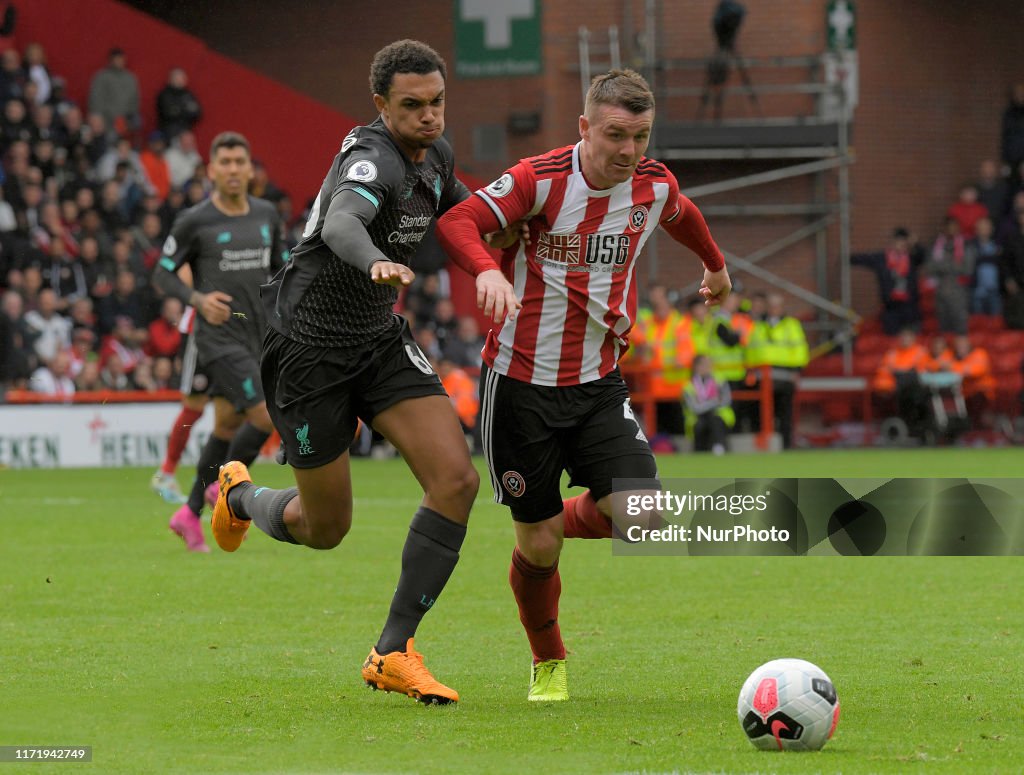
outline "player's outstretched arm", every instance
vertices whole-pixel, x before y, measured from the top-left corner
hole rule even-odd
[[[478,307],[495,322],[501,322],[506,314],[512,314],[522,306],[513,288],[481,241],[481,236],[501,230],[501,226],[493,212],[477,197],[471,197],[449,210],[437,223],[437,233],[440,244],[456,265],[476,277]]]
[[[699,292],[704,298],[707,305],[720,304],[730,293],[732,286],[723,255],[711,235],[706,222],[696,205],[681,193],[678,197],[677,208],[665,208],[671,215],[660,224],[673,239],[689,248],[701,258],[705,268],[703,281]]]
[[[322,240],[340,260],[370,275],[372,266],[378,262],[393,263],[373,243],[367,231],[367,226],[373,219],[378,211],[375,205],[364,197],[352,190],[341,190],[332,198],[322,229]]]

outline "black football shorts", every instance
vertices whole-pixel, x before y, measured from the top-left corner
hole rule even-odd
[[[570,485],[588,487],[596,501],[613,492],[613,479],[657,479],[657,465],[647,440],[630,407],[628,390],[618,369],[598,380],[578,385],[559,387],[533,385],[495,373],[485,365],[480,376],[482,442],[497,502],[509,506],[515,521],[535,523],[557,515],[563,509],[560,485],[563,470],[570,474]]]

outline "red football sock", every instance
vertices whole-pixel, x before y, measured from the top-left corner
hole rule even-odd
[[[563,501],[564,529],[565,538],[599,539],[612,537],[612,521],[599,511],[589,490],[580,495]]]
[[[520,619],[528,637],[535,662],[556,659],[565,659],[565,650],[557,619],[561,585],[557,562],[549,568],[542,568],[529,563],[516,546],[513,553],[509,576],[509,581],[519,608]]]
[[[193,410],[183,406],[181,411],[173,424],[168,441],[166,456],[162,466],[163,472],[170,474],[174,473],[189,439],[193,426],[202,415],[202,411]]]

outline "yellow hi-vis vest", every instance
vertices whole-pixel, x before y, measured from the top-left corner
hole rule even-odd
[[[808,347],[802,324],[795,318],[788,316],[783,318],[773,325],[767,320],[758,321],[754,324],[746,351],[746,366],[767,365],[799,369],[806,365],[809,359]]]
[[[730,319],[723,316],[715,316],[709,335],[707,353],[712,363],[713,376],[718,380],[729,382],[740,382],[746,377],[745,354],[745,345],[749,337],[752,325],[749,317],[737,312]],[[718,336],[717,331],[719,323],[723,323],[739,336],[739,341],[733,345],[729,345]]]
[[[678,400],[684,386],[689,377],[689,368],[693,358],[692,342],[685,334],[684,321],[679,312],[674,310],[661,320],[656,319],[650,310],[639,310],[636,329],[636,343],[646,345],[650,364],[654,370],[651,376],[651,391],[657,399]]]

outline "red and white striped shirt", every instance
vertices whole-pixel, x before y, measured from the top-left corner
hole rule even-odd
[[[482,199],[501,228],[522,219],[529,222],[531,244],[521,242],[503,252],[501,268],[523,305],[517,316],[490,330],[483,351],[483,360],[497,373],[536,385],[565,386],[595,381],[611,372],[628,343],[628,334],[635,321],[637,307],[636,258],[658,223],[676,221],[690,202],[679,195],[675,177],[659,162],[643,157],[631,179],[607,189],[591,189],[581,171],[580,143],[521,161],[492,184],[447,213],[437,226],[442,243],[456,262],[476,274],[495,265],[479,259],[482,244],[470,245],[456,222],[472,216]],[[712,240],[715,256],[702,256],[706,263],[722,260]]]

